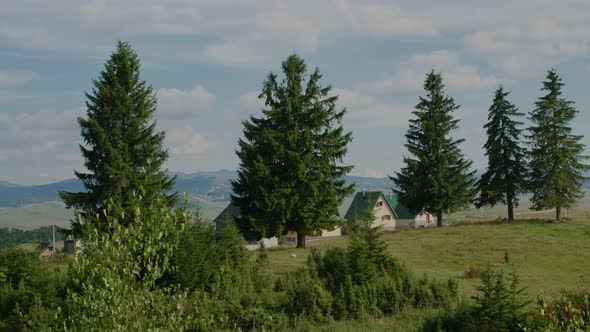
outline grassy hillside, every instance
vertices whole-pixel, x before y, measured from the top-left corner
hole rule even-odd
[[[588,287],[590,283],[590,270],[587,265],[590,260],[590,237],[586,232],[590,232],[590,219],[578,219],[557,224],[539,220],[525,220],[510,224],[503,222],[496,222],[459,225],[435,229],[402,230],[386,234],[385,238],[389,244],[389,251],[416,272],[420,274],[426,273],[430,276],[443,278],[452,277],[459,281],[460,294],[467,296],[474,294],[479,278],[465,278],[464,272],[471,266],[484,268],[488,265],[508,271],[515,270],[520,276],[524,285],[528,287],[529,294],[534,295],[540,294],[552,297],[558,295],[561,289],[574,289]],[[286,248],[270,251],[270,273],[279,274],[295,269],[305,263],[309,249]],[[347,237],[310,241],[309,246],[324,248],[331,246],[346,246]],[[508,253],[509,263],[504,262],[505,251]],[[296,253],[296,259],[290,256]]]

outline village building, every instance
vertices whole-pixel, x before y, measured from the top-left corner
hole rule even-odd
[[[240,216],[240,211],[238,207],[232,204],[230,204],[213,220],[216,230],[220,230],[225,222],[231,221]],[[314,234],[307,236],[308,239],[341,236],[342,234],[342,228],[341,226],[346,220],[338,216],[333,217],[339,220],[339,225],[332,229],[321,230]],[[264,238],[261,240],[264,244],[265,247],[275,247],[279,245],[278,238],[274,237],[270,238]],[[245,246],[249,249],[255,249],[259,246],[258,242],[250,242]],[[296,240],[296,235],[294,232],[290,232],[284,236],[288,239]]]
[[[41,252],[39,256],[39,258],[48,258],[54,255],[55,253],[56,252],[52,249],[54,248],[46,247]]]
[[[365,220],[371,218],[374,226],[383,226],[383,230],[392,231],[398,228],[409,228],[428,227],[436,225],[436,217],[427,212],[417,213],[413,213],[399,202],[399,196],[395,193],[385,193],[381,191],[363,191],[356,194],[344,218],[349,222],[360,220]]]

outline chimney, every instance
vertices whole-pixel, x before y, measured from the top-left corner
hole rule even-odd
[[[363,196],[365,196],[366,192],[365,193],[365,188],[364,187],[362,193],[363,191]]]

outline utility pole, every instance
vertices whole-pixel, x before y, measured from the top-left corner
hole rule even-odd
[[[55,235],[55,225],[52,225],[53,241],[53,252],[55,255],[56,250]]]

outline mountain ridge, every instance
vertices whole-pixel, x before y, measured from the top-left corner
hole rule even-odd
[[[237,178],[237,172],[231,170],[223,169],[214,171],[202,171],[190,173],[178,172],[170,172],[170,175],[177,175],[177,180],[174,190],[181,193],[186,192],[190,199],[220,203],[229,201],[231,189],[230,180]],[[53,183],[40,185],[20,185],[4,181],[0,181],[0,207],[16,207],[29,204],[60,200],[58,196],[58,190],[62,190],[76,192],[84,190],[82,183],[77,178],[71,178]],[[357,176],[344,176],[347,183],[355,183],[357,191],[368,190],[380,190],[387,191],[391,189],[393,183],[387,178],[373,178]]]

